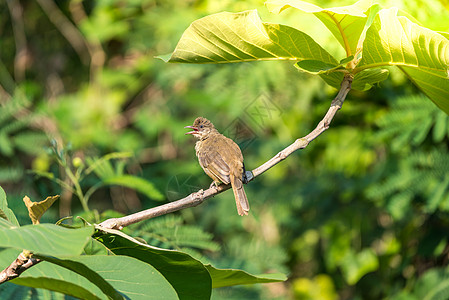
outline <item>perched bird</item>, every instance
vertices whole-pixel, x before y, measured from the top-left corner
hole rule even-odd
[[[235,197],[238,214],[242,216],[248,215],[249,205],[243,186],[242,178],[244,174],[243,156],[239,147],[234,141],[226,137],[218,132],[210,121],[203,117],[199,117],[194,120],[193,126],[185,126],[193,131],[185,133],[194,135],[198,140],[195,146],[196,153],[200,165],[208,176],[213,179],[214,183],[217,187],[220,183],[231,184]]]

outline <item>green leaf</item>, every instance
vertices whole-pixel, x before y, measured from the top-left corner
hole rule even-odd
[[[449,114],[449,79],[447,71],[435,71],[418,69],[411,67],[406,67],[404,66],[400,68],[415,85],[422,90],[423,93],[431,100],[442,110],[447,114]]]
[[[397,16],[397,8],[382,9],[377,15],[374,22],[367,32],[363,48],[363,57],[355,71],[376,67],[383,65],[396,65],[441,109],[449,114],[449,41],[442,35],[429,29],[419,26],[403,16]]]
[[[93,233],[93,227],[85,227],[77,229],[70,229],[51,224],[40,224],[38,225],[28,225],[20,227],[8,228],[4,228],[0,227],[0,247],[20,249],[20,250],[25,249],[35,253],[58,256],[56,255],[77,255],[81,254],[86,244]]]
[[[133,238],[117,230],[107,230],[99,228],[101,230],[96,233],[94,237],[105,245],[109,250],[118,255],[125,255],[133,257],[151,265],[159,271],[170,283],[176,291],[180,299],[210,299],[212,285],[211,278],[203,264],[189,255],[182,252],[157,248],[139,242]]]
[[[10,283],[29,287],[46,289],[58,292],[81,299],[109,299],[101,291],[99,288],[84,277],[77,274],[67,269],[51,263],[45,262],[41,262],[20,275],[21,276],[11,281]],[[5,249],[0,252],[0,269],[6,268],[10,263],[16,259],[21,250],[9,249]]]
[[[298,61],[306,59],[311,60],[319,60],[325,63],[337,66],[338,62],[309,36],[298,30],[288,26],[261,22],[256,10],[237,13],[224,12],[207,16],[193,22],[182,36],[175,50],[166,62],[199,63],[228,63],[267,60],[289,60]]]
[[[104,256],[100,255],[90,256],[85,256],[71,257],[62,259],[46,256],[37,256],[37,257],[66,268],[86,278],[91,282],[98,286],[105,294],[113,299],[151,299],[178,299],[175,291],[168,281],[153,267],[134,258],[126,256]]]
[[[233,269],[218,269],[214,267],[209,264],[205,266],[209,272],[212,279],[212,288],[216,288],[230,286],[248,284],[264,283],[281,282],[286,281],[287,277],[283,274],[277,273],[269,274],[253,275],[241,270]]]
[[[352,84],[352,89],[354,90],[365,91],[370,89],[374,85],[378,83],[387,79],[390,72],[386,69],[374,68],[376,69],[367,69],[362,71],[355,74]],[[338,89],[340,86],[343,79],[343,72],[334,72],[327,74],[319,74],[322,79],[327,83],[332,86]]]
[[[160,191],[155,187],[153,183],[142,178],[130,175],[122,175],[110,177],[103,179],[102,183],[106,185],[117,185],[124,186],[129,188],[134,189],[139,192],[154,200],[164,200],[164,197]]]
[[[354,55],[356,52],[357,44],[367,22],[367,16],[366,14],[370,8],[368,1],[361,1],[349,6],[330,8],[324,9],[311,3],[295,0],[272,0],[265,3],[270,12],[277,14],[290,7],[295,8],[307,13],[312,13],[323,22],[323,23],[335,37],[346,51],[347,56]]]
[[[0,230],[4,228],[7,229],[16,228],[16,226],[7,220],[3,218],[0,218]]]
[[[8,206],[6,195],[2,187],[0,187],[0,218],[7,220],[14,225],[18,227],[20,226],[20,225],[14,213]]]
[[[295,66],[296,67],[302,71],[312,74],[322,74],[338,68],[344,68],[340,65],[338,65],[322,62],[324,61],[314,60],[303,60],[296,63]]]
[[[378,83],[387,79],[389,75],[389,71],[386,69],[374,68],[376,69],[367,69],[357,73],[354,77],[353,84],[352,82],[352,87],[354,90],[365,91],[370,89],[374,84]]]

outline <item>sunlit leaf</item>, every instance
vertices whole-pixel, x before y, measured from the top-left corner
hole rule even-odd
[[[438,33],[415,24],[405,17],[397,16],[397,8],[381,10],[377,15],[374,22],[367,32],[363,48],[363,56],[356,70],[371,68],[382,65],[398,65],[416,85],[440,108],[449,114],[449,43],[448,39]]]
[[[296,63],[295,66],[296,67],[302,71],[312,74],[322,74],[338,68],[342,68],[342,66],[333,64],[326,63],[318,60],[303,60]]]
[[[31,218],[33,224],[38,224],[40,223],[40,219],[42,216],[51,206],[58,198],[59,200],[59,195],[55,195],[57,196],[50,196],[45,199],[45,200],[38,202],[32,202],[28,196],[24,196],[23,200],[28,210],[30,218]]]
[[[323,22],[323,23],[335,37],[346,51],[347,56],[355,55],[358,42],[367,20],[367,11],[370,7],[368,1],[360,1],[352,5],[325,9],[310,3],[297,0],[271,0],[266,2],[267,8],[273,13],[279,13],[288,8],[292,7],[307,13],[312,13]]]
[[[224,12],[211,15],[194,21],[184,33],[171,56],[165,61],[170,62],[195,63],[227,63],[266,60],[289,60],[298,61],[306,59],[317,60],[336,66],[338,62],[309,36],[298,30],[288,26],[261,22],[256,10],[237,13]]]

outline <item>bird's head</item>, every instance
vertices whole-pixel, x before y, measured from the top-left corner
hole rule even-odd
[[[183,128],[188,128],[193,130],[186,133],[184,134],[191,134],[197,138],[199,139],[203,139],[207,137],[210,133],[216,131],[216,130],[213,124],[207,119],[203,117],[200,117],[196,118],[192,126],[186,126]]]

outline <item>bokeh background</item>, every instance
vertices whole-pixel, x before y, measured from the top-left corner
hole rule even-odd
[[[22,224],[28,222],[26,209],[21,199],[26,195],[37,201],[58,193],[62,197],[45,217],[48,223],[68,215],[79,215],[94,221],[155,206],[184,197],[193,191],[210,186],[210,180],[199,167],[194,152],[194,139],[183,134],[197,116],[209,117],[216,127],[241,145],[248,171],[253,169],[314,128],[327,110],[336,90],[325,85],[322,79],[298,72],[289,62],[264,62],[223,65],[196,65],[166,64],[155,56],[171,53],[182,33],[192,21],[206,15],[223,11],[235,12],[257,8],[263,21],[291,25],[309,34],[338,59],[344,58],[341,47],[320,22],[312,16],[290,9],[279,15],[270,15],[260,1],[111,0],[95,1],[69,0],[8,0],[0,3],[0,184],[6,191],[9,203]],[[243,218],[237,215],[232,192],[226,192],[198,206],[127,228],[127,233],[144,238],[153,245],[182,250],[222,268],[239,268],[252,273],[283,272],[290,277],[286,283],[214,289],[213,299],[422,299],[423,295],[443,295],[449,288],[448,254],[449,210],[449,118],[421,93],[398,70],[390,68],[390,78],[367,92],[352,91],[328,131],[303,150],[299,151],[245,187],[251,206],[250,216]],[[63,183],[73,186],[62,165],[50,150],[52,139],[62,151],[66,166],[74,170],[113,152],[131,152],[108,161],[111,168],[146,179],[156,190],[147,194],[117,186],[103,187],[91,195],[87,210],[83,208],[77,195],[62,187]],[[434,30],[449,31],[449,1],[380,1],[384,7],[398,6],[424,25]],[[90,172],[79,184],[84,192],[101,181],[100,173]],[[314,1],[318,6],[327,7],[354,4],[349,1]]]

